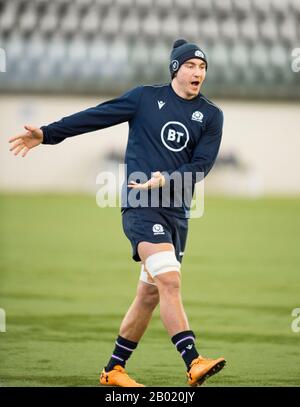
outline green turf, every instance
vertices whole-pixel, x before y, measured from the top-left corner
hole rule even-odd
[[[134,295],[140,268],[130,258],[130,245],[123,234],[119,209],[99,209],[93,197],[74,195],[36,195],[6,194],[1,196],[0,277],[0,307],[7,311],[7,333],[0,333],[0,386],[98,386],[98,373],[111,353],[120,322]],[[198,350],[204,355],[212,357],[224,355],[228,362],[226,369],[207,382],[205,386],[300,386],[300,333],[293,333],[291,329],[293,308],[300,307],[300,281],[299,220],[300,199],[260,199],[256,200],[213,198],[207,198],[204,217],[190,221],[190,231],[183,268],[183,298],[191,327],[197,335]],[[184,364],[168,338],[156,310],[148,330],[127,366],[130,374],[148,386],[186,386]]]

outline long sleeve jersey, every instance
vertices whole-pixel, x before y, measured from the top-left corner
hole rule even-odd
[[[182,98],[175,92],[170,84],[152,86],[139,86],[127,92],[122,96],[69,116],[41,128],[44,135],[43,144],[56,144],[61,142],[66,138],[101,129],[125,122],[129,124],[128,141],[125,156],[125,162],[127,170],[123,191],[122,208],[132,207],[128,198],[131,190],[127,186],[127,181],[134,180],[144,182],[151,177],[151,173],[158,171],[162,172],[168,181],[166,187],[171,185],[172,174],[182,175],[189,174],[192,181],[192,192],[195,182],[204,177],[209,173],[216,159],[221,141],[223,122],[223,114],[220,109],[201,94],[190,100]],[[189,203],[183,202],[178,208],[174,201],[174,194],[171,187],[171,202],[167,210],[171,210],[174,216],[189,217]],[[135,174],[146,174],[143,179]],[[148,194],[152,191],[144,191],[140,194]],[[158,206],[163,206],[161,197]]]

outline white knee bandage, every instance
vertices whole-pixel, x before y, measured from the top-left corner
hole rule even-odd
[[[145,271],[144,266],[143,264],[141,267],[140,280],[148,284],[156,286],[157,285],[153,282],[149,281],[149,277],[147,272]]]
[[[174,251],[163,251],[154,254],[150,256],[146,259],[145,264],[147,270],[153,279],[157,275],[167,272],[174,271],[180,272],[180,264],[177,260]]]

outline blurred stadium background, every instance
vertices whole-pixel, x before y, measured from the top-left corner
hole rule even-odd
[[[42,125],[115,96],[136,85],[169,82],[168,66],[170,50],[175,39],[184,38],[200,45],[207,54],[209,63],[207,78],[202,92],[221,107],[225,116],[224,136],[217,163],[205,182],[206,206],[204,218],[192,221],[185,266],[186,273],[184,296],[188,313],[205,353],[215,356],[223,352],[228,359],[230,368],[210,383],[220,386],[243,385],[300,385],[299,335],[290,330],[292,308],[300,307],[299,259],[300,159],[300,0],[44,0],[0,0],[0,190],[1,194],[0,305],[7,313],[7,333],[0,333],[1,356],[0,385],[95,385],[95,378],[110,352],[120,320],[134,292],[138,268],[129,259],[129,245],[122,233],[119,209],[99,209],[93,197],[98,189],[95,178],[103,170],[116,171],[126,149],[127,124],[67,140],[56,146],[43,146],[30,152],[24,160],[9,153],[8,138],[22,131],[24,124]],[[130,364],[138,373],[135,377],[149,385],[184,386],[183,366],[171,346],[156,313],[149,334],[145,335],[144,344],[149,353],[139,352]],[[160,375],[156,372],[161,360],[166,360]],[[150,361],[146,355],[156,353],[157,358]],[[174,368],[174,374],[168,379],[170,368]],[[141,367],[147,363],[147,374]]]
[[[57,0],[50,2],[43,0],[0,0],[0,47],[4,52],[2,58],[6,57],[6,72],[0,72],[0,101],[2,134],[17,134],[26,122],[40,125],[111,98],[134,86],[145,83],[162,83],[169,80],[168,61],[174,39],[182,37],[199,44],[209,56],[209,70],[203,93],[221,106],[225,114],[225,127],[223,144],[217,165],[206,187],[214,192],[232,194],[261,195],[265,193],[299,193],[299,162],[298,158],[300,118],[299,110],[300,90],[300,4],[298,0],[167,0]],[[60,147],[46,147],[37,152],[32,152],[30,160],[16,162],[6,149],[6,137],[1,137],[1,164],[0,187],[6,189],[27,189],[95,191],[95,173],[102,168],[101,163],[106,160],[104,167],[121,162],[126,143],[126,124],[96,134],[66,142]],[[55,169],[51,164],[55,158]]]

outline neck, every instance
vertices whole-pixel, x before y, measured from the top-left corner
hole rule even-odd
[[[186,93],[180,86],[176,80],[176,76],[171,82],[171,85],[175,93],[179,96],[184,99],[189,100],[193,99],[199,95],[191,95]]]

